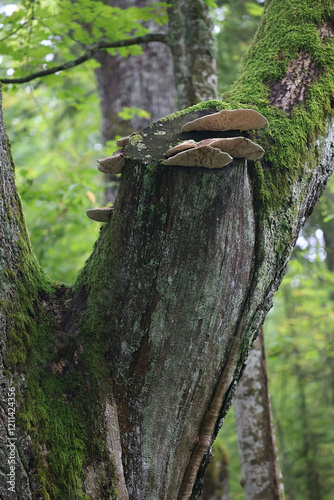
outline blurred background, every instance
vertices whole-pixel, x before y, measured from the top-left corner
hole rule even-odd
[[[115,142],[123,134],[106,137],[102,127],[101,95],[97,83],[99,62],[91,60],[71,71],[66,71],[21,85],[8,85],[2,89],[5,121],[16,167],[16,178],[33,247],[42,266],[53,280],[71,284],[90,253],[99,231],[99,225],[86,218],[85,209],[105,205],[106,181],[96,168],[96,159],[111,155],[116,148]],[[267,317],[264,327],[267,366],[273,414],[286,493],[288,500],[333,500],[334,482],[334,250],[334,184],[332,180],[300,234],[283,282],[274,299],[274,306]],[[209,2],[215,42],[219,95],[228,90],[236,78],[241,59],[258,24],[263,10],[263,1],[236,1]],[[25,71],[33,70],[35,60],[43,58],[44,67],[75,55],[72,43],[73,32],[69,32],[58,46],[55,21],[55,35],[42,37],[37,50],[33,42],[33,22],[21,41],[19,32],[14,35],[14,42],[6,43],[7,32],[13,34],[15,22],[24,25],[27,16],[34,16],[34,2],[4,2],[0,4],[2,33],[0,59],[2,76],[16,74],[14,60],[20,50]],[[233,412],[232,408],[214,446],[218,465],[211,465],[209,473],[218,487],[206,495],[206,499],[240,500],[245,498],[242,486]],[[137,106],[123,106],[116,114],[123,123],[137,119],[142,124],[149,123],[152,113],[139,102]],[[124,51],[120,56],[135,59],[135,49]],[[107,188],[114,189],[118,179],[107,178]],[[229,492],[223,493],[219,483],[228,482]],[[166,21],[162,13],[160,26]]]

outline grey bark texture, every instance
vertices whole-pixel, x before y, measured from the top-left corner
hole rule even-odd
[[[268,386],[268,382],[265,363],[263,336],[262,331],[255,341],[246,363],[246,367],[240,380],[235,394],[234,407],[238,444],[242,475],[242,482],[247,500],[279,500],[284,498],[284,490],[277,449]]]
[[[311,175],[301,186],[303,193],[295,200],[300,216],[296,219],[291,208],[283,212],[294,235],[282,253],[272,253],[276,231],[270,221],[263,221],[260,227],[255,223],[251,191],[245,163],[236,161],[219,172],[207,172],[195,169],[176,168],[155,172],[148,185],[142,168],[125,170],[122,179],[120,195],[116,204],[115,235],[129,249],[126,257],[117,251],[117,264],[113,281],[117,295],[130,297],[135,293],[137,315],[116,321],[122,326],[117,338],[111,339],[111,351],[121,365],[131,367],[130,375],[141,380],[139,387],[131,383],[123,368],[117,377],[116,400],[127,420],[120,423],[123,439],[123,449],[127,450],[129,496],[140,499],[140,491],[145,492],[141,498],[161,498],[165,489],[168,498],[190,498],[198,470],[215,433],[217,425],[227,409],[249,347],[271,304],[273,293],[282,278],[287,262],[307,210],[331,168],[333,130],[329,124],[327,138],[319,142],[319,149],[322,153],[318,175]],[[190,112],[171,122],[159,122],[142,134],[142,140],[127,149],[127,155],[136,159],[135,163],[151,163],[166,150],[183,124],[198,116],[198,112]],[[133,220],[134,207],[147,206],[149,198],[157,217],[152,221],[147,211],[140,211]],[[142,283],[136,294],[130,278],[135,272],[138,282],[155,283],[147,289]],[[146,241],[136,227],[145,227],[151,237]],[[134,429],[141,429],[141,441],[137,433],[128,429],[130,413]],[[265,254],[271,254],[270,260],[256,261]],[[218,344],[220,348],[212,364],[212,357]],[[181,430],[178,425],[180,421],[189,423]],[[128,258],[134,265],[133,271],[129,272]],[[255,250],[260,241],[265,248]],[[201,419],[196,428],[195,415]],[[200,383],[205,372],[206,384]],[[131,193],[130,204],[127,197],[125,192]],[[159,375],[153,378],[152,369]],[[134,310],[129,304],[126,311]],[[138,323],[138,310],[142,321]],[[156,473],[150,475],[151,466]],[[163,417],[160,409],[164,403]],[[139,193],[140,185],[145,192]]]
[[[177,94],[177,109],[181,109],[199,102],[217,98],[217,75],[215,57],[215,45],[208,7],[204,0],[172,0],[171,5],[168,10],[169,20],[169,43],[173,57],[175,86]]]

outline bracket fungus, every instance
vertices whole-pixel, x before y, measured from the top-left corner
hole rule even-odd
[[[121,148],[123,148],[128,144],[130,137],[137,134],[139,132],[134,132],[129,135],[122,138],[116,141],[116,145]]]
[[[200,146],[182,151],[175,155],[168,158],[162,162],[163,165],[191,167],[202,167],[211,169],[220,168],[232,162],[233,158],[227,153],[222,152],[220,149],[209,146]]]
[[[197,143],[192,140],[188,140],[169,149],[164,155],[167,159],[162,162],[163,165],[183,166],[187,166],[211,168],[220,168],[230,163],[235,158],[243,158],[250,160],[257,160],[263,157],[264,151],[262,147],[245,137],[239,136],[240,137],[220,138],[211,138],[205,139]],[[250,109],[237,109],[235,110],[223,110],[219,112],[207,115],[187,123],[182,127],[182,132],[200,131],[213,132],[221,132],[231,130],[243,130],[264,128],[268,123],[267,119],[257,111]]]
[[[113,153],[112,156],[103,158],[97,160],[98,164],[98,168],[101,172],[106,173],[117,174],[121,173],[122,170],[125,165],[125,158],[122,149]]]
[[[100,208],[90,209],[86,210],[86,215],[91,219],[98,222],[109,222],[107,221],[111,218],[113,211],[113,207],[104,207]]]
[[[224,138],[217,138],[207,139],[203,140],[198,143],[197,147],[206,146],[210,146],[215,148],[219,148],[220,150],[229,154],[235,158],[244,158],[250,160],[256,160],[262,158],[264,154],[264,149],[260,146],[249,139],[241,136],[242,137]]]
[[[189,122],[184,125],[181,132],[202,131],[219,131],[238,130],[242,131],[252,129],[260,129],[266,127],[268,123],[267,119],[261,114],[255,110],[251,109],[237,109],[233,110],[223,110],[219,112],[207,115]]]
[[[188,140],[176,145],[170,149],[165,153],[164,154],[165,157],[169,157],[174,155],[182,151],[198,147],[196,142],[192,140]]]

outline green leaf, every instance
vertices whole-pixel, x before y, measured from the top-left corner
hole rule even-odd
[[[133,116],[136,116],[144,118],[149,119],[151,115],[146,111],[140,108],[135,108],[123,107],[122,111],[118,113],[118,116],[124,120],[131,120]]]
[[[250,15],[257,17],[261,17],[263,13],[263,6],[259,5],[260,4],[250,2],[246,2],[245,4],[248,12]]]

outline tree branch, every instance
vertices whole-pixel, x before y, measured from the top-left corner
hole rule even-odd
[[[99,50],[111,48],[118,48],[139,44],[140,45],[152,42],[156,42],[167,43],[167,34],[155,34],[153,33],[142,36],[134,37],[129,39],[112,42],[100,41],[88,48],[84,54],[76,59],[63,64],[28,75],[25,77],[4,79],[0,77],[0,81],[4,84],[25,83],[38,78],[46,76],[81,65],[88,60],[93,58],[94,54]]]

